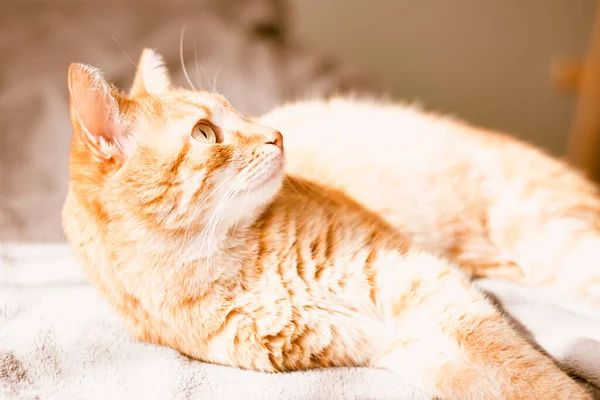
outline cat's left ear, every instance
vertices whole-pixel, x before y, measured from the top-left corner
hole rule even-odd
[[[133,97],[146,94],[157,95],[163,94],[169,90],[171,86],[171,80],[168,72],[162,57],[152,49],[145,48],[140,58],[132,87],[129,94]]]
[[[68,71],[68,83],[70,99],[71,122],[76,136],[97,159],[124,159],[130,154],[132,147],[131,138],[127,130],[128,125],[124,114],[120,112],[119,104],[120,94],[108,84],[98,69],[82,64],[70,64]]]

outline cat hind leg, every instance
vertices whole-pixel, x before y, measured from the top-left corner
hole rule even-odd
[[[536,350],[512,329],[507,321],[470,282],[463,274],[441,259],[427,254],[412,254],[403,258],[388,274],[397,274],[397,279],[383,275],[385,284],[381,287],[378,301],[397,333],[397,340],[386,350],[373,359],[373,366],[387,369],[397,373],[405,380],[434,398],[449,399],[592,399],[586,390],[557,367],[552,360]]]

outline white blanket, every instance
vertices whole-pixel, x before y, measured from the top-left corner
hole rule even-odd
[[[5,244],[0,247],[0,398],[49,399],[145,399],[250,399],[424,399],[428,398],[386,371],[367,369],[334,369],[282,374],[264,374],[207,364],[191,360],[170,349],[132,341],[115,315],[87,282],[66,245],[27,245]],[[600,311],[581,304],[569,303],[541,290],[526,289],[499,282],[483,281],[479,285],[495,293],[507,310],[527,328],[538,343],[558,360],[596,385],[600,387]]]

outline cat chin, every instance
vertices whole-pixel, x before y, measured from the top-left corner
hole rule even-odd
[[[246,193],[263,192],[268,193],[272,192],[275,186],[274,192],[270,194],[272,195],[277,192],[282,183],[284,174],[283,161],[281,158],[275,158],[266,161],[261,168],[261,172],[249,182],[246,183],[246,187],[239,192],[242,194]]]
[[[284,174],[283,169],[274,169],[266,178],[262,179],[257,183],[248,186],[248,188],[240,192],[238,197],[243,201],[247,197],[249,205],[251,203],[262,205],[270,203],[280,189],[282,185]]]
[[[240,191],[230,207],[230,215],[241,220],[251,220],[259,214],[271,203],[279,191],[282,185],[284,174],[283,169],[279,169],[273,171],[266,179],[262,179],[257,183],[250,185],[245,189]]]

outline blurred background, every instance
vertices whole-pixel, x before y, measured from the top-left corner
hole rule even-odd
[[[389,98],[399,101],[420,103],[428,110],[454,115],[482,127],[503,131],[528,141],[560,157],[569,152],[572,161],[591,172],[600,149],[600,121],[596,111],[600,109],[600,43],[594,43],[597,0],[184,0],[168,1],[0,0],[0,184],[0,240],[61,240],[60,211],[67,187],[67,160],[71,130],[68,118],[66,75],[68,63],[81,62],[100,67],[110,81],[125,89],[131,84],[137,60],[143,47],[153,47],[163,54],[177,84],[188,86],[179,61],[181,54],[194,87],[223,92],[241,112],[255,116],[285,102],[310,97],[349,93]]]
[[[421,102],[425,108],[452,114],[488,128],[503,130],[541,146],[555,154],[564,154],[575,105],[574,96],[557,91],[551,78],[552,66],[563,58],[585,56],[598,1],[592,0],[388,0],[292,0],[294,33],[304,42],[358,68],[391,93],[395,99]]]

